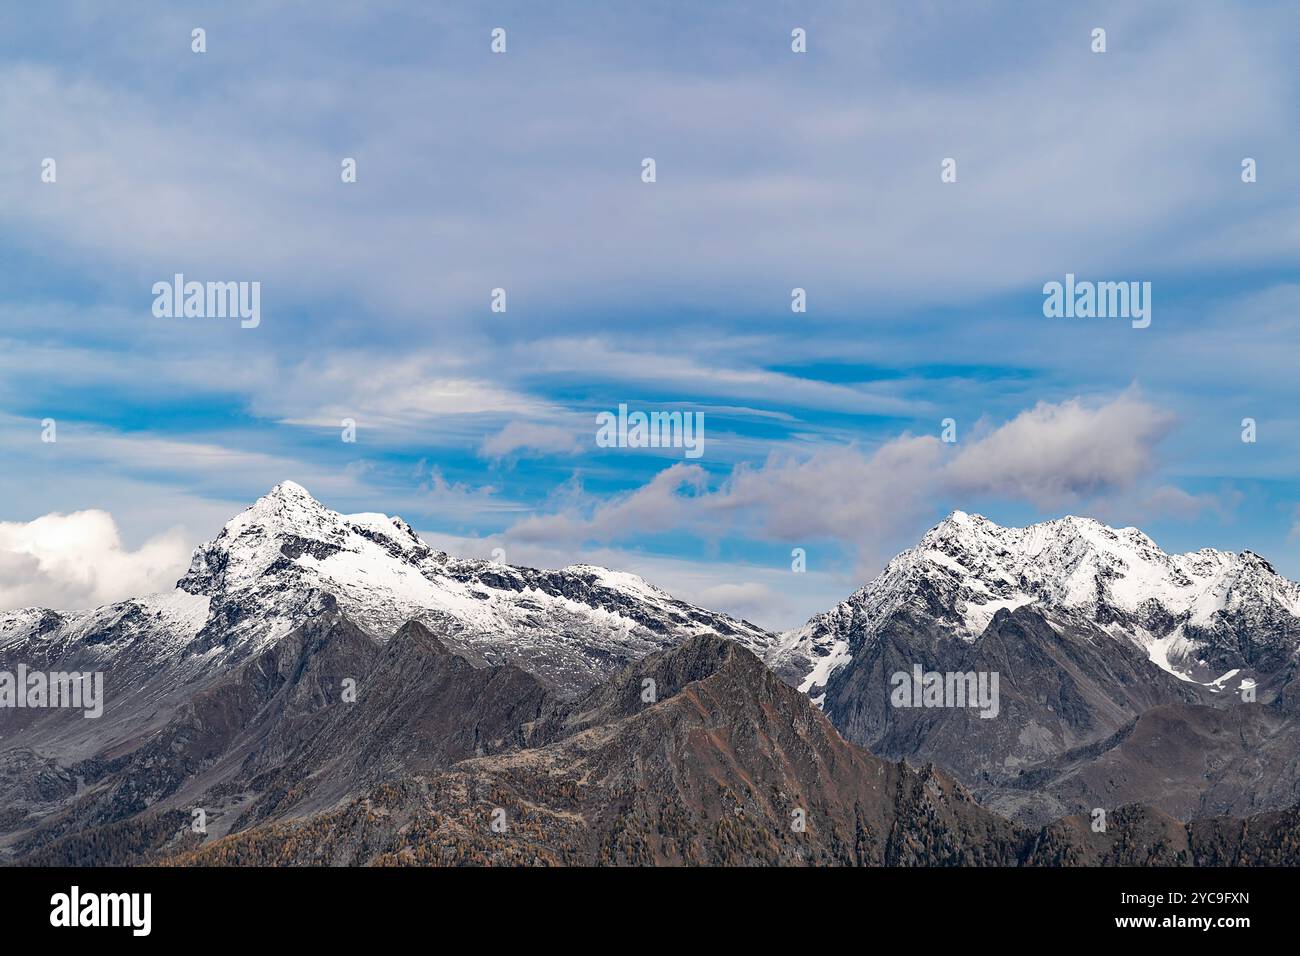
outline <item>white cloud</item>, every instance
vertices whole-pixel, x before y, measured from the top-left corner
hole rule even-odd
[[[1148,494],[1141,503],[1143,513],[1165,515],[1188,521],[1195,520],[1205,513],[1216,515],[1220,521],[1229,520],[1244,496],[1240,491],[1227,487],[1215,492],[1193,494],[1174,485],[1161,485]]]
[[[632,492],[594,503],[579,495],[552,514],[530,516],[508,529],[508,538],[533,543],[625,540],[643,534],[685,528],[702,537],[736,531],[738,526],[754,537],[790,542],[833,539],[861,548],[913,525],[943,497],[989,496],[1046,507],[1127,490],[1154,469],[1152,449],[1172,426],[1172,417],[1130,390],[1108,401],[1087,403],[1077,398],[1057,404],[1040,403],[1002,425],[972,437],[952,449],[933,436],[901,435],[869,452],[852,445],[820,448],[809,456],[772,455],[758,468],[741,463],[715,490],[710,490],[708,473],[698,465],[675,464]]]
[[[825,537],[858,542],[872,539],[914,519],[942,464],[942,446],[936,437],[902,435],[868,453],[855,446],[822,448],[806,459],[773,456],[761,467],[740,466],[734,471],[720,498],[710,503],[714,512],[742,510],[754,513],[761,535],[779,540],[796,541]]]
[[[770,361],[771,343],[750,348],[769,350],[767,355],[752,356],[755,364],[739,365],[733,360],[740,344],[733,336],[701,342],[699,330],[692,330],[688,339],[657,343],[654,351],[620,347],[603,338],[556,338],[541,342],[530,342],[518,351],[531,371],[561,377],[595,374],[620,383],[621,387],[649,386],[661,392],[730,398],[776,400],[788,406],[885,415],[912,414],[927,407],[926,403],[899,395],[901,383],[887,380],[861,385],[836,384],[774,371],[761,367],[763,361]],[[715,354],[705,362],[693,356],[705,350]]]
[[[188,566],[190,551],[179,528],[153,537],[133,551],[124,548],[113,516],[98,509],[65,514],[52,513],[28,522],[0,522],[0,609],[34,606],[68,610],[98,606],[131,597],[170,589]]]
[[[252,76],[217,77],[202,112],[97,66],[8,64],[0,72],[0,120],[19,155],[43,156],[53,143],[61,162],[58,190],[13,176],[0,185],[0,207],[35,248],[65,242],[101,272],[162,277],[168,264],[197,261],[220,273],[276,279],[277,294],[341,295],[427,323],[432,313],[481,316],[492,284],[509,275],[512,303],[622,301],[673,276],[683,302],[773,307],[794,270],[820,307],[901,293],[943,301],[1040,282],[1064,263],[1082,273],[1140,259],[1145,268],[1212,261],[1288,262],[1300,244],[1291,197],[1264,204],[1242,203],[1240,182],[1220,165],[1244,143],[1259,156],[1293,152],[1294,131],[1276,121],[1290,106],[1289,48],[1272,39],[1293,32],[1292,11],[1266,8],[1249,17],[1186,5],[1152,14],[1111,12],[1114,36],[1142,36],[1142,56],[1086,57],[1074,30],[1034,30],[1014,64],[962,56],[972,73],[959,82],[900,75],[889,54],[934,39],[964,53],[978,47],[959,16],[890,19],[844,10],[841,29],[823,32],[820,68],[802,79],[772,67],[774,52],[733,31],[707,31],[717,69],[634,68],[641,38],[621,40],[599,20],[576,18],[562,40],[595,56],[580,75],[534,62],[527,91],[496,62],[434,63],[384,53],[381,70],[365,43],[348,51],[337,74],[323,77],[282,56]],[[351,140],[368,145],[359,185],[366,202],[322,201],[321,182],[338,169],[337,148],[316,133],[324,119],[351,115]],[[661,184],[642,190],[619,144],[631,142],[661,143]],[[424,108],[430,90],[463,106],[429,128],[408,122]],[[959,189],[938,189],[936,159],[955,154],[961,165]],[[271,28],[239,48],[255,59],[278,32]],[[1182,224],[1217,215],[1214,239]],[[298,123],[268,123],[290,101],[301,115]],[[499,128],[510,128],[517,148],[494,149]],[[881,44],[882,56],[862,56],[863,32]],[[431,155],[438,156],[438,177],[422,175]],[[228,149],[211,149],[214,128]],[[1212,60],[1221,70],[1187,69]],[[1160,15],[1160,30],[1140,20]]]
[[[510,528],[510,538],[532,543],[591,540],[606,541],[621,539],[631,534],[677,527],[686,522],[696,511],[699,498],[684,497],[683,491],[704,492],[707,487],[707,473],[697,465],[676,464],[658,474],[645,485],[630,493],[608,499],[595,506],[586,517],[573,508],[549,515],[535,515],[524,519]]]
[[[1026,500],[1039,506],[1051,506],[1089,495],[1125,489],[1153,468],[1152,448],[1173,426],[1173,416],[1141,399],[1135,392],[1128,392],[1107,403],[1090,407],[1076,399],[1057,404],[1041,403],[963,447],[946,471],[946,482],[957,492]]]
[[[288,423],[337,428],[342,418],[354,418],[360,427],[407,428],[418,425],[431,425],[450,416],[488,415],[495,416],[544,416],[556,412],[550,404],[464,372],[463,359],[438,361],[426,355],[394,358],[349,351],[306,361],[277,371],[278,383],[263,382],[251,403],[253,411]]]
[[[43,459],[57,462],[58,472],[76,475],[78,470],[93,466],[99,474],[98,488],[105,486],[107,474],[155,476],[159,474],[184,476],[187,488],[194,491],[208,485],[251,484],[260,493],[288,477],[322,494],[356,495],[365,491],[359,480],[365,468],[360,462],[337,467],[286,456],[204,440],[164,436],[146,432],[123,432],[74,420],[58,421],[57,442],[48,444],[41,442],[41,421],[0,413],[0,444],[7,449],[11,461]],[[6,476],[0,474],[0,488],[4,488]]]
[[[788,602],[766,585],[751,581],[740,583],[723,583],[703,588],[694,593],[694,601],[702,607],[722,609],[733,616],[754,622],[776,619],[788,606]]]
[[[530,422],[512,421],[499,432],[486,438],[479,450],[484,457],[495,459],[541,454],[571,455],[580,453],[584,448],[574,431],[562,427]]]

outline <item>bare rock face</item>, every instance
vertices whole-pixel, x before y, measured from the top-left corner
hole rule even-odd
[[[983,804],[1000,813],[1028,823],[1043,823],[1060,816],[1136,803],[1146,804],[1185,822],[1220,816],[1245,817],[1300,804],[1300,739],[1293,718],[1275,706],[1260,705],[1227,707],[1175,704],[1150,708],[1105,739],[1030,766],[997,784],[973,788]]]
[[[168,726],[130,753],[83,773],[94,782],[16,844],[15,862],[40,865],[162,862],[208,865],[486,864],[491,865],[1208,865],[1215,862],[1290,862],[1300,829],[1297,813],[1185,823],[1148,806],[1119,807],[1100,836],[1081,815],[1033,828],[1018,825],[979,805],[962,785],[938,768],[885,761],[844,740],[820,711],[746,649],[722,638],[703,636],[648,656],[579,698],[556,698],[536,678],[511,665],[478,667],[452,653],[435,633],[411,621],[381,646],[335,609],[301,627],[200,694]],[[46,775],[55,797],[70,795],[57,776]],[[205,833],[192,828],[194,808],[204,811]]]
[[[1242,819],[1215,818],[1187,824],[1154,808],[1137,805],[1115,808],[1099,832],[1088,815],[1068,816],[1041,827],[1020,827],[978,805],[961,785],[938,769],[883,761],[842,739],[822,714],[743,648],[714,638],[700,638],[643,660],[578,701],[562,702],[528,728],[532,744],[455,763],[440,772],[397,777],[323,813],[250,827],[204,846],[173,853],[168,862],[204,865],[288,864],[293,865],[1001,865],[1048,866],[1293,865],[1300,860],[1300,808]],[[652,702],[645,697],[647,679],[665,692]]]
[[[902,765],[886,763],[845,742],[809,701],[782,681],[748,650],[718,637],[701,637],[650,656],[577,701],[564,702],[530,727],[531,746],[462,761],[439,774],[412,776],[372,790],[345,806],[292,826],[258,827],[229,837],[181,859],[197,863],[253,863],[276,858],[296,863],[681,864],[1009,864],[1017,861],[1025,837],[1014,826],[982,809],[953,781],[932,768],[920,774]],[[655,700],[645,699],[646,679],[655,681]]]
[[[1013,611],[999,610],[980,637],[971,643],[946,641],[925,630],[887,629],[850,669],[833,680],[834,702],[826,704],[826,713],[845,734],[883,757],[931,760],[974,785],[1015,776],[1040,761],[1114,733],[1152,706],[1197,701],[1209,695],[1155,666],[1132,645],[1116,642],[1091,623],[1069,619],[1056,622],[1035,606],[1022,606]],[[898,707],[890,696],[892,674],[912,672],[917,665],[925,672],[998,675],[996,711],[974,707]]]

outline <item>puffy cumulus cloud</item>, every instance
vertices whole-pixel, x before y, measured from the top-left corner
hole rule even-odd
[[[788,610],[789,602],[780,593],[761,583],[751,581],[739,583],[721,583],[698,590],[693,596],[695,603],[706,608],[720,608],[731,615],[754,623],[774,621],[783,624],[789,614]]]
[[[561,512],[532,516],[517,523],[510,529],[509,539],[531,543],[570,541],[612,541],[647,532],[671,529],[694,523],[701,517],[700,503],[707,498],[708,474],[698,465],[676,464],[656,475],[650,482],[635,490],[603,501],[584,512],[579,501],[572,500]]]
[[[975,435],[954,450],[932,436],[902,435],[869,452],[857,446],[825,447],[804,458],[772,455],[760,466],[739,465],[714,489],[700,465],[673,465],[636,490],[591,505],[583,496],[568,499],[557,513],[530,517],[508,529],[507,538],[533,542],[610,542],[651,532],[685,529],[702,536],[736,532],[767,540],[798,541],[826,538],[860,546],[912,526],[942,498],[986,496],[1047,506],[1125,491],[1154,469],[1153,448],[1172,427],[1172,417],[1130,390],[1108,401],[1090,404],[1076,398],[1057,404],[1040,403],[1002,425]],[[1168,487],[1159,496],[1168,503]]]
[[[946,470],[945,481],[956,492],[1026,500],[1038,506],[1052,506],[1085,496],[1125,489],[1153,469],[1152,448],[1173,426],[1173,416],[1140,398],[1136,391],[1129,391],[1106,403],[1091,407],[1076,399],[1057,404],[1040,403],[965,446]]]
[[[709,491],[709,475],[700,465],[677,464],[657,474],[650,482],[634,490],[591,505],[583,495],[571,496],[559,512],[526,518],[510,528],[508,538],[528,542],[611,542],[653,532],[685,528],[704,536],[739,532],[777,540],[869,535],[895,525],[919,506],[918,483],[934,472],[942,461],[942,446],[936,438],[903,436],[868,454],[853,446],[824,448],[805,460],[773,454],[762,466],[739,465],[717,491]]]
[[[517,458],[551,454],[568,455],[580,453],[583,449],[578,437],[571,430],[558,426],[519,421],[512,421],[500,431],[488,437],[480,447],[480,454],[484,457],[494,459],[513,457]]]
[[[1218,491],[1195,494],[1173,485],[1162,485],[1148,494],[1141,502],[1143,512],[1158,515],[1165,515],[1188,521],[1195,520],[1208,512],[1223,521],[1229,520],[1244,497],[1240,491],[1229,486]]]
[[[807,459],[772,456],[760,467],[738,466],[723,490],[708,502],[715,513],[742,510],[752,513],[763,536],[780,540],[799,540],[811,537],[858,538],[874,536],[913,516],[924,499],[924,491],[941,465],[943,447],[936,437],[903,435],[868,453],[854,446],[822,448]]]
[[[68,514],[52,513],[28,522],[0,522],[0,609],[36,606],[67,610],[91,607],[171,588],[188,566],[190,551],[179,528],[153,537],[133,552],[124,548],[113,516],[101,510],[86,510]]]

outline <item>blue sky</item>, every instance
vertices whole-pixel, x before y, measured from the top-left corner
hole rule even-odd
[[[191,548],[277,481],[292,477],[337,510],[401,513],[433,543],[458,553],[548,566],[588,560],[638,571],[681,596],[775,627],[791,626],[840,599],[955,507],[1015,524],[1077,512],[1143,528],[1167,549],[1251,548],[1299,577],[1300,418],[1295,397],[1300,231],[1296,61],[1300,16],[1293,4],[741,3],[366,4],[52,3],[8,7],[0,17],[0,575],[30,581],[0,589],[0,603],[77,606],[176,578]],[[1152,282],[1153,322],[1044,318],[1042,285],[1065,276]],[[595,415],[618,407],[704,412],[706,454],[596,447]],[[151,285],[180,272],[190,279],[261,282],[262,322],[153,317]],[[43,515],[109,514],[110,523],[58,525],[83,558],[41,559]],[[790,52],[791,28],[807,29],[808,53]],[[792,288],[807,289],[808,313],[790,312]],[[489,32],[506,28],[507,53],[491,54]],[[793,547],[808,552],[808,573],[790,573]],[[357,183],[339,181],[343,157],[357,159]],[[942,419],[956,419],[958,442],[939,442]],[[1257,419],[1258,442],[1241,442],[1242,418]],[[1090,51],[1092,28],[1107,30],[1107,53]],[[1257,160],[1258,182],[1241,182],[1242,158]],[[357,443],[340,441],[342,418],[357,421]],[[191,52],[192,28],[206,29],[207,53]],[[496,287],[507,289],[507,313],[488,309]],[[656,159],[657,182],[641,182],[642,158]],[[940,182],[945,157],[957,159],[957,182]],[[57,443],[40,441],[44,418],[57,420]],[[41,182],[43,158],[57,160],[57,182]]]

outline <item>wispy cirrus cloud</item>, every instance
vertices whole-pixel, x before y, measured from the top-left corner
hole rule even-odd
[[[57,189],[44,188],[35,175],[0,183],[6,220],[29,231],[33,243],[54,241],[105,276],[155,277],[175,266],[234,272],[275,282],[281,304],[341,296],[389,312],[383,333],[408,333],[434,309],[442,326],[463,328],[484,317],[489,288],[504,282],[514,292],[518,315],[572,316],[583,309],[626,308],[650,293],[670,307],[659,322],[689,327],[694,317],[680,309],[777,309],[793,285],[809,286],[816,307],[851,319],[855,303],[882,295],[916,305],[994,294],[1034,282],[1066,266],[1110,270],[1118,261],[1143,262],[1145,269],[1213,260],[1280,261],[1300,248],[1300,239],[1279,207],[1239,202],[1239,183],[1210,166],[1227,144],[1282,154],[1295,147],[1294,135],[1271,120],[1288,106],[1285,46],[1267,40],[1289,20],[1284,8],[1261,8],[1248,20],[1214,8],[1163,8],[1162,14],[1107,7],[1116,39],[1142,37],[1142,55],[1091,58],[1070,20],[1035,35],[1046,46],[969,82],[905,84],[845,39],[862,35],[866,25],[847,5],[828,13],[820,54],[806,76],[774,68],[770,57],[753,57],[750,31],[738,34],[730,71],[629,67],[603,19],[574,18],[568,46],[600,51],[579,77],[544,57],[489,58],[466,42],[431,66],[424,51],[357,48],[345,60],[369,69],[294,71],[294,55],[277,48],[259,83],[215,57],[190,57],[177,17],[176,49],[165,62],[209,93],[194,115],[178,108],[164,90],[115,80],[87,64],[10,63],[0,84],[3,124],[25,155],[62,155],[65,167]],[[882,16],[871,26],[889,36],[932,28],[930,41],[969,50],[966,18],[931,13],[922,24]],[[256,22],[274,43],[274,13],[214,12],[209,32],[217,40],[226,21],[242,42],[233,58],[257,63]],[[1187,209],[1211,210],[1246,241],[1211,249],[1186,225]],[[338,193],[342,155],[361,154],[356,195]],[[937,159],[955,154],[963,170],[954,190],[937,187]],[[636,178],[642,153],[658,151],[662,175],[652,190]],[[356,16],[322,7],[320,21],[305,29],[356,29]],[[463,108],[439,111],[435,132],[408,119],[439,99]],[[400,19],[382,13],[360,18],[379,31],[400,28]],[[1096,130],[1105,151],[1076,148],[1079,130]],[[351,315],[317,316],[343,338]],[[524,151],[492,149],[504,128]],[[307,119],[281,122],[279,111],[301,103]],[[236,150],[210,149],[215,128]],[[1221,73],[1187,68],[1210,59],[1226,68]],[[551,34],[533,18],[519,32]],[[833,31],[838,17],[863,29]],[[1133,175],[1135,169],[1160,169],[1160,176]]]
[[[1295,335],[1300,177],[1281,159],[1300,150],[1300,131],[1284,121],[1300,91],[1291,62],[1297,12],[1288,5],[1097,4],[1087,8],[908,8],[830,1],[801,12],[811,52],[789,54],[790,11],[731,3],[600,10],[589,4],[497,7],[512,36],[509,56],[487,54],[485,14],[471,5],[315,5],[308,19],[266,2],[206,10],[210,53],[189,53],[190,12],[148,1],[108,14],[91,4],[30,5],[10,16],[0,39],[0,279],[0,411],[24,422],[6,441],[1,487],[9,519],[111,506],[128,542],[148,540],[167,507],[199,532],[279,479],[293,478],[343,508],[397,511],[451,535],[500,535],[574,557],[637,532],[678,558],[701,536],[729,555],[817,534],[844,543],[912,536],[946,507],[1002,500],[1018,520],[1067,505],[1163,520],[1191,546],[1221,542],[1221,518],[1231,510],[1255,547],[1282,547],[1300,448],[1288,358]],[[694,465],[590,448],[591,414],[622,402],[706,413],[707,455]],[[1038,289],[1065,273],[1155,280],[1152,329],[1043,319]],[[180,271],[197,278],[262,280],[264,321],[257,330],[149,315],[150,284]],[[38,447],[32,425],[49,414],[62,423],[58,449]],[[1085,41],[1097,22],[1110,30],[1111,52],[1094,57]],[[1103,411],[1132,380],[1151,397]],[[961,422],[957,447],[933,438],[948,415]],[[1259,183],[1239,181],[1242,156],[1259,159]],[[938,161],[956,157],[959,181],[940,184]],[[58,184],[40,183],[39,161],[58,159]],[[358,159],[358,183],[339,182],[342,157]],[[640,183],[639,161],[657,158],[659,182]],[[492,288],[509,289],[509,312],[489,310]],[[1257,444],[1237,437],[1245,416],[1259,421]],[[790,312],[793,287],[807,289],[809,312]],[[356,444],[339,439],[344,418],[357,422]]]
[[[575,429],[524,421],[512,421],[501,430],[485,439],[479,451],[487,458],[497,459],[530,455],[576,455],[590,446],[590,442],[584,444],[579,438]]]

